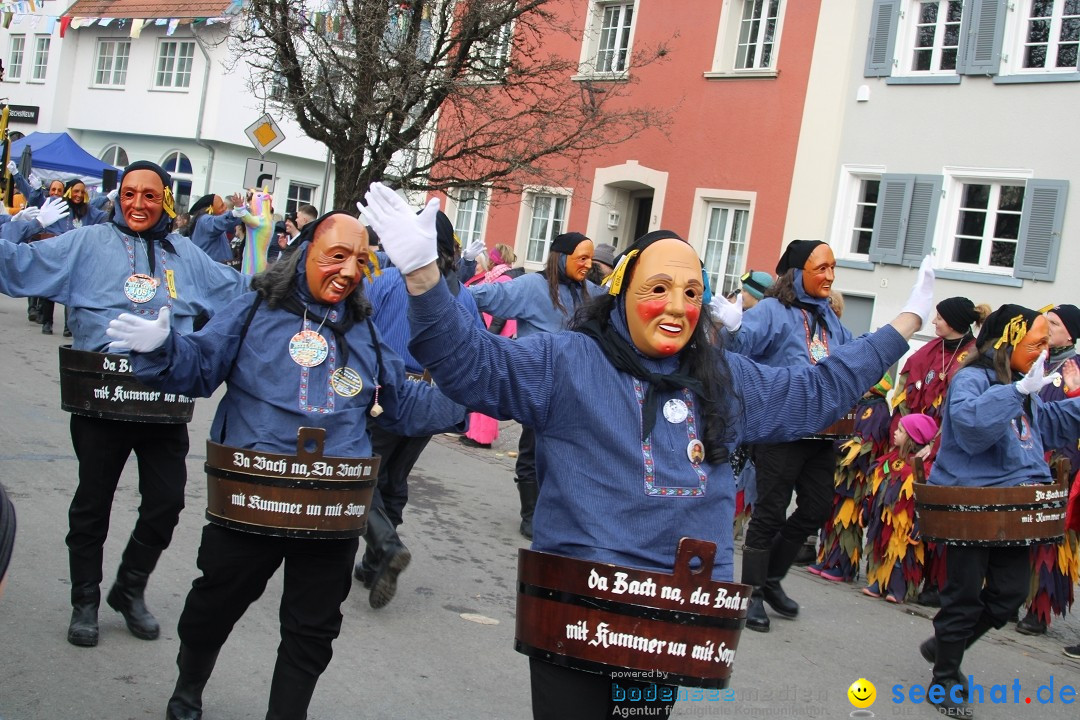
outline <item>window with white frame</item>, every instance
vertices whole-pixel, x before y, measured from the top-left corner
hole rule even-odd
[[[633,40],[636,2],[612,2],[608,0],[591,0],[581,61],[581,74],[591,76],[599,75],[619,77],[625,75],[628,71]]]
[[[22,76],[24,62],[25,46],[25,35],[10,35],[10,42],[9,62],[5,76],[6,80],[20,80]]]
[[[881,179],[886,167],[878,165],[844,165],[841,170],[834,213],[832,235],[828,240],[838,258],[862,262],[868,261],[878,209]]]
[[[499,27],[490,37],[474,45],[471,54],[471,74],[477,81],[497,81],[503,77],[508,66],[512,43],[513,31],[513,22],[508,22]]]
[[[907,33],[904,44],[906,68],[911,73],[935,73],[944,72],[952,74],[956,73],[963,4],[962,0],[920,0],[909,7],[906,27]]]
[[[312,204],[315,196],[316,186],[300,183],[290,182],[288,188],[285,210],[286,214],[291,214],[294,218],[300,205]]]
[[[849,242],[847,248],[848,253],[855,255],[867,255],[869,252],[877,210],[878,196],[880,182],[879,178],[862,177],[857,179],[859,185],[853,216]]]
[[[1022,12],[1017,30],[1017,47],[1016,72],[1065,71],[1076,72],[1078,64],[1078,47],[1080,43],[1080,0],[1029,0],[1019,3]]]
[[[551,241],[558,235],[563,234],[567,215],[567,198],[563,196],[544,194],[533,194],[530,200],[531,210],[527,243],[526,262],[541,263],[545,262]]]
[[[960,182],[959,187],[959,201],[947,262],[966,269],[971,269],[1011,274],[1014,265],[1023,206],[1025,188],[1023,184],[992,182]]]
[[[126,167],[129,164],[128,155],[124,149],[118,145],[109,145],[101,154],[99,159],[118,168]]]
[[[35,38],[35,49],[32,69],[31,72],[31,80],[37,82],[42,82],[45,80],[51,43],[51,38],[47,36],[39,36]]]
[[[130,52],[130,40],[122,39],[100,39],[98,45],[98,49],[94,80],[94,85],[100,87],[123,87],[126,82],[126,77]]]
[[[154,88],[161,89],[187,88],[190,86],[195,46],[194,41],[181,41],[167,40],[161,42],[158,49],[158,54],[154,84]]]
[[[709,203],[707,207],[708,216],[704,240],[704,266],[709,278],[710,285],[714,292],[725,296],[740,286],[740,279],[745,262],[749,213],[748,208],[730,204]]]
[[[191,199],[192,185],[192,166],[190,160],[183,152],[173,151],[168,154],[159,165],[172,177],[171,191],[174,198],[174,207],[179,208],[188,207]]]
[[[454,227],[463,247],[467,246],[472,241],[482,239],[484,223],[488,205],[488,196],[486,188],[463,188],[454,192],[455,204],[455,214]]]
[[[721,14],[713,60],[712,70],[705,77],[719,77],[731,75],[752,75],[775,76],[784,14],[788,0],[730,0]]]

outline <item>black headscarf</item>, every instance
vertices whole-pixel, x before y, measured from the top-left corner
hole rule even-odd
[[[951,297],[943,300],[937,304],[936,309],[943,320],[956,332],[964,334],[970,332],[970,325],[978,320],[979,316],[972,301],[965,297]]]
[[[1074,344],[1080,338],[1080,310],[1074,305],[1068,304],[1064,304],[1053,307],[1050,311],[1056,314],[1068,332]]]
[[[581,242],[588,239],[588,237],[579,232],[568,232],[557,236],[551,241],[550,251],[566,254],[571,254]]]
[[[777,275],[781,275],[789,269],[795,269],[802,270],[810,256],[817,247],[826,243],[819,240],[801,240],[797,239],[790,242],[778,262],[776,269]]]
[[[1039,314],[1037,311],[1015,304],[1004,304],[988,316],[981,327],[980,332],[976,340],[976,346],[981,349],[987,343],[994,343],[994,349],[1004,343],[1014,348],[1030,329],[1033,322]]]
[[[154,249],[154,241],[159,240],[165,243],[168,249],[172,249],[171,243],[165,240],[171,229],[172,219],[175,215],[171,190],[171,176],[158,165],[148,161],[137,161],[128,165],[123,171],[122,177],[126,177],[128,173],[140,170],[149,170],[155,173],[162,180],[163,188],[163,200],[161,216],[152,228],[142,232],[137,232],[129,228],[123,215],[122,204],[118,202],[114,203],[112,222],[121,232],[129,236],[143,238],[147,244],[147,253],[150,273],[153,277],[156,263]],[[121,180],[119,191],[123,192],[123,181]]]

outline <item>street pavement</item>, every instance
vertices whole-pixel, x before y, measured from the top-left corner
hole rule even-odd
[[[309,716],[313,720],[348,720],[364,718],[519,719],[531,717],[527,660],[513,650],[517,550],[527,542],[518,534],[518,500],[512,477],[518,426],[504,422],[502,435],[491,450],[464,448],[454,436],[436,436],[415,467],[402,536],[414,555],[391,605],[374,611],[358,582],[343,607],[344,623],[333,660],[316,690]],[[78,474],[70,444],[67,413],[60,410],[57,347],[70,341],[46,335],[25,320],[25,301],[0,297],[0,477],[17,507],[18,532],[6,590],[0,601],[0,718],[7,720],[130,719],[161,718],[176,677],[177,621],[192,579],[205,506],[205,442],[217,397],[198,401],[192,423],[187,504],[172,542],[151,579],[146,599],[162,625],[162,637],[150,643],[131,636],[119,615],[102,603],[100,644],[95,648],[75,648],[64,639],[70,613],[65,537],[67,509]],[[928,683],[930,671],[916,647],[931,631],[932,610],[916,605],[892,605],[860,595],[858,585],[833,584],[794,568],[784,587],[803,605],[797,621],[775,617],[770,633],[743,632],[728,699],[681,700],[671,717],[867,717],[935,718],[930,705],[894,701],[894,687]],[[1061,655],[1062,645],[1080,643],[1080,621],[1056,617],[1046,637],[1025,637],[1009,626],[991,633],[968,652],[963,666],[984,689],[986,702],[974,708],[976,718],[1078,718],[1080,707],[1067,690],[1080,691],[1080,662]],[[205,692],[205,720],[263,719],[278,639],[279,573],[234,629]],[[138,498],[134,458],[119,483],[105,555],[106,592],[133,524]],[[848,686],[862,677],[876,685],[877,699],[868,710],[856,710],[847,697]],[[1009,686],[996,705],[989,694],[994,684]],[[1045,702],[1052,684],[1054,703]]]

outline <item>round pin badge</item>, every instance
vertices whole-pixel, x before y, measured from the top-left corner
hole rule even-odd
[[[294,362],[305,367],[315,367],[322,363],[328,355],[328,343],[320,334],[312,330],[302,330],[294,335],[289,341],[289,353]]]
[[[363,384],[360,376],[354,369],[347,367],[340,367],[331,374],[330,381],[331,386],[336,393],[344,397],[354,397],[362,390]]]
[[[694,439],[688,443],[687,450],[687,455],[690,461],[695,464],[701,463],[704,459],[705,455],[704,445],[700,440]]]
[[[688,415],[688,408],[686,403],[680,399],[672,399],[664,403],[663,412],[665,418],[669,423],[676,424],[684,422]]]
[[[158,281],[154,278],[145,274],[132,274],[126,280],[124,284],[124,292],[126,297],[132,302],[141,304],[150,301],[156,294],[158,287]]]

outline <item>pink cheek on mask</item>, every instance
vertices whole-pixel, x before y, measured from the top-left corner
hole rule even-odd
[[[700,316],[701,309],[699,307],[691,305],[686,305],[685,314],[687,319],[693,328],[696,327]]]
[[[666,299],[641,301],[636,308],[636,312],[638,316],[643,322],[647,322],[660,315],[665,311],[667,304]]]

